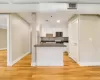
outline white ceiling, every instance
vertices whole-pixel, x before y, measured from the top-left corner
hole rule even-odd
[[[37,23],[40,24],[53,24],[54,25],[59,24],[57,25],[62,24],[67,24],[68,19],[74,14],[70,14],[66,12],[56,12],[54,13],[37,13]],[[60,23],[57,23],[57,20],[60,20]],[[52,17],[51,18],[51,16],[52,16]],[[49,21],[46,21],[47,20]]]
[[[56,25],[63,24],[67,24],[68,19],[73,15],[74,14],[72,14],[65,12],[53,12],[51,13],[37,13],[37,23],[40,24],[47,24]],[[23,13],[25,12],[21,13],[17,13],[30,24],[33,22],[32,17],[32,13],[30,12],[25,13],[27,12]],[[0,28],[5,29],[7,28],[7,16],[6,15],[2,15],[1,13],[0,18]],[[59,23],[57,23],[57,19],[58,20],[62,21]],[[48,21],[49,22],[46,21],[47,19]],[[52,17],[51,18],[51,16],[52,16]]]
[[[6,3],[10,4],[8,3],[13,3],[17,4],[15,3],[25,4],[32,3],[30,4],[34,3],[45,2],[60,2],[64,3],[65,2],[69,3],[70,2],[83,3],[100,3],[100,0],[0,0],[1,5],[3,3],[8,4]]]
[[[48,7],[46,4],[43,4],[37,5],[33,3],[46,3],[44,2],[49,3],[47,2],[56,3],[68,3],[72,2],[77,3],[100,3],[100,0],[0,0],[0,9],[1,11],[0,12],[4,12],[3,13],[7,11],[10,13],[11,12],[19,12],[23,11],[23,13],[19,13],[19,15],[23,17],[27,22],[32,23],[32,18],[31,14],[32,14],[31,12],[37,12],[38,10],[37,11],[38,7],[40,11],[56,11],[60,9],[60,11],[64,11],[66,10],[66,6],[68,5],[64,4],[60,4],[62,5],[56,4],[52,4],[54,5],[50,4]],[[55,23],[57,19],[60,19],[62,23],[66,22],[68,19],[72,14],[67,13],[63,13],[64,12],[60,13],[41,13],[41,14],[39,13],[40,18],[39,23],[45,23],[45,20],[48,19],[50,20],[50,23]],[[92,13],[90,12],[94,13],[93,12],[97,13],[97,12],[99,13],[100,11],[98,7],[99,7],[99,5],[95,5],[95,9],[93,5],[89,6],[90,5],[85,6],[87,5],[83,6],[85,5],[79,5],[78,8],[78,12],[83,13],[83,12]],[[1,22],[0,23],[1,26],[0,27],[2,26],[6,26],[3,24],[7,23],[5,21],[5,18],[4,20],[2,19],[0,19]],[[52,19],[50,18],[51,14],[53,16]],[[24,14],[25,9],[26,11],[28,10],[29,12],[25,12]],[[1,5],[2,4],[9,4],[7,5]],[[92,6],[92,8],[91,10],[91,6]],[[44,6],[46,5],[47,7]],[[53,5],[53,9],[52,7]],[[11,4],[13,5],[10,5]],[[24,5],[25,4],[27,5]]]

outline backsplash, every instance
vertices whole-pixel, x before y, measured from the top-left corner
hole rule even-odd
[[[64,42],[68,42],[68,37],[41,37],[41,42],[54,42],[59,41]]]

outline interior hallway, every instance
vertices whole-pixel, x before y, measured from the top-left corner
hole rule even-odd
[[[81,67],[78,65],[66,55],[64,55],[64,60],[65,66],[63,67],[31,67],[30,62],[31,64],[31,54],[29,54],[12,67],[10,67],[0,66],[0,80],[100,80],[100,67]],[[0,65],[3,64],[7,63],[4,61],[6,60],[2,61],[3,59],[2,60],[3,56],[5,60],[5,57],[6,51],[0,51]]]

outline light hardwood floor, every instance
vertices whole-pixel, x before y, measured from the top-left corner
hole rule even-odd
[[[0,50],[0,67],[6,67],[7,65],[7,51],[5,50]]]
[[[64,60],[65,66],[61,67],[31,67],[31,54],[28,55],[21,60],[12,67],[6,67],[6,51],[0,51],[0,80],[100,80],[100,67],[81,67],[78,65],[66,55],[64,55]]]

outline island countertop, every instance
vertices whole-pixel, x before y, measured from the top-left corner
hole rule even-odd
[[[51,44],[45,43],[47,44],[37,44],[33,46],[35,47],[68,47],[66,45],[62,44]]]
[[[35,53],[36,59],[35,57],[36,63],[35,61],[36,66],[64,66],[63,57],[64,53],[63,55],[63,52],[66,51],[66,45],[62,44],[57,44],[59,43],[55,44],[57,43],[42,43],[34,45],[35,49]],[[31,63],[34,64],[34,62]]]

